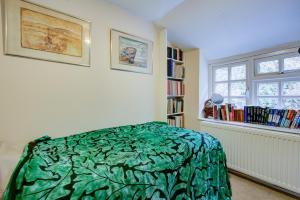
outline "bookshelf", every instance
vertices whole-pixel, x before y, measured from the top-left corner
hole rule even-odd
[[[168,46],[167,49],[167,102],[168,100],[167,107],[167,118],[168,124],[173,126],[180,127],[184,128],[184,97],[185,93],[184,84],[185,70],[183,58],[183,51],[178,48]]]

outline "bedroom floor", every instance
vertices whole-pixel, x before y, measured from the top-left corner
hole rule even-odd
[[[245,179],[232,174],[230,174],[230,180],[232,187],[233,194],[232,199],[233,200],[285,200],[296,200],[296,199],[279,192],[276,191],[269,188]]]

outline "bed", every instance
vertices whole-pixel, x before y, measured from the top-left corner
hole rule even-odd
[[[47,199],[51,200],[58,199],[188,199],[227,200],[231,199],[231,191],[226,162],[226,156],[219,141],[208,134],[180,128],[172,127],[162,122],[150,122],[144,124],[123,126],[98,130],[65,137],[52,139],[46,136],[29,143],[24,150],[23,154],[12,176],[3,196],[3,200],[18,199]]]

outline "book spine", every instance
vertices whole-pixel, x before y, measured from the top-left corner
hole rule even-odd
[[[226,120],[229,121],[230,121],[230,117],[229,119],[230,115],[229,110],[229,104],[226,104],[225,108],[226,110]]]
[[[296,114],[294,119],[293,120],[292,125],[291,123],[291,128],[295,128],[296,126],[297,121],[299,117],[300,112],[298,111]]]
[[[247,123],[248,123],[248,107],[246,106],[244,106],[244,122]]]

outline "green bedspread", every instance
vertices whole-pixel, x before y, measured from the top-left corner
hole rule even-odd
[[[231,192],[226,163],[226,158],[221,145],[219,141],[208,134],[195,132],[190,130],[171,127],[161,122],[151,122],[145,124],[104,129],[61,138],[52,139],[48,137],[41,138],[28,144],[4,194],[4,200],[13,199],[47,199],[51,200],[56,199],[195,199],[216,200],[231,199]]]

